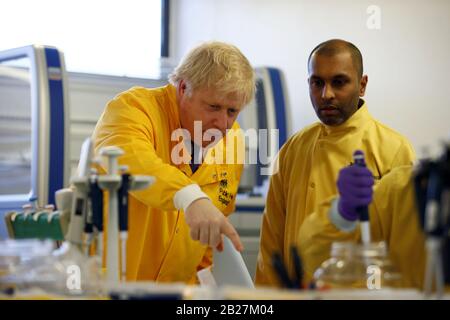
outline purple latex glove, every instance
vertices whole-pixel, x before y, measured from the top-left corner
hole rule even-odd
[[[373,195],[373,189],[374,179],[371,172],[365,167],[357,165],[353,165],[348,167],[347,167],[340,170],[337,184],[340,196],[338,207],[339,212],[343,218],[350,221],[354,221],[359,218],[357,208],[360,207],[367,206],[371,203]]]

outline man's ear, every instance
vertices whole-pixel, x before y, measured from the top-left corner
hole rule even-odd
[[[181,98],[185,95],[186,91],[186,83],[182,78],[179,82],[177,89],[177,92],[180,98]]]
[[[365,95],[365,92],[368,81],[368,77],[367,75],[363,75],[360,81],[360,85],[359,96],[362,97]]]

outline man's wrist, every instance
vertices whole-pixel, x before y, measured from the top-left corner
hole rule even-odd
[[[174,205],[178,210],[181,210],[186,211],[187,208],[195,201],[199,199],[209,199],[209,198],[201,189],[197,184],[192,184],[182,188],[182,189],[176,192],[173,199]]]
[[[339,199],[337,207],[339,212],[342,217],[348,221],[355,221],[359,218],[358,217],[356,213],[353,214],[348,212],[343,206],[343,201],[341,201],[341,198],[337,198]]]
[[[349,220],[344,217],[339,211],[339,205],[340,199],[341,198],[337,197],[333,200],[332,199],[331,207],[329,211],[329,218],[335,227],[342,231],[349,232],[353,231],[356,228],[357,222],[356,220]]]

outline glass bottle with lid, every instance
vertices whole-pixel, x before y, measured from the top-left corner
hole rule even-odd
[[[324,261],[314,274],[314,278],[317,288],[322,289],[345,289],[354,288],[371,290],[376,289],[392,288],[401,286],[401,276],[389,259],[385,242],[376,242],[365,245],[351,242],[336,242],[332,244],[330,259]]]

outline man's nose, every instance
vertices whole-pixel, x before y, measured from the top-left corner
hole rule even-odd
[[[323,99],[328,100],[333,99],[335,97],[334,92],[331,86],[332,85],[326,84],[323,86],[322,93],[322,97]]]
[[[215,127],[224,133],[225,133],[227,128],[228,128],[228,120],[229,122],[227,110],[220,110],[222,111],[218,112],[214,120],[214,123]]]

